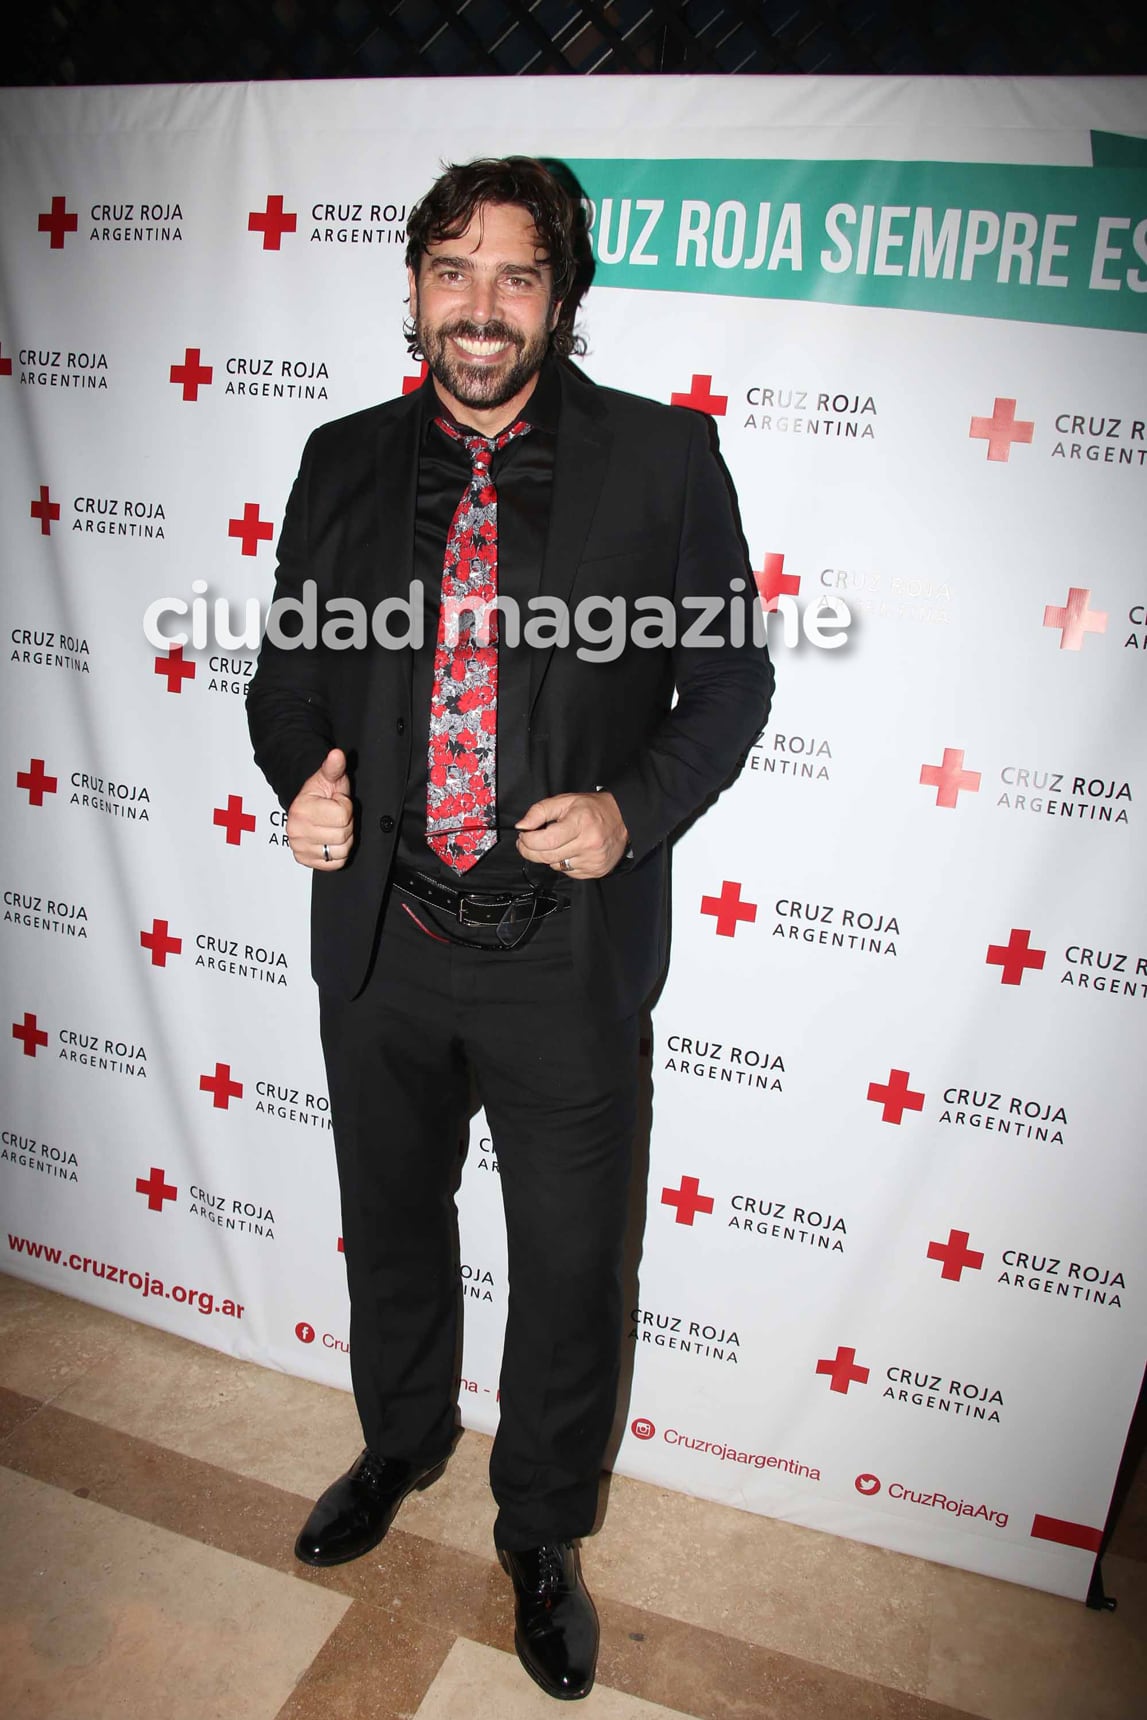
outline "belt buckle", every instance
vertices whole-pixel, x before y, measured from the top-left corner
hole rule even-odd
[[[492,893],[493,899],[481,900],[478,894],[468,894],[460,891],[456,913],[459,924],[472,928],[489,926],[498,924],[497,919],[467,918],[467,904],[471,910],[481,908],[501,908],[503,913],[514,905],[516,898],[507,893]]]
[[[527,904],[532,900],[533,892],[518,894],[508,891],[487,893],[484,902],[476,895],[468,896],[463,894],[460,899],[458,911],[459,924],[475,927],[495,927],[504,922],[507,915],[512,915],[517,908]],[[500,911],[500,917],[496,918],[467,920],[464,916],[467,901],[473,906]]]

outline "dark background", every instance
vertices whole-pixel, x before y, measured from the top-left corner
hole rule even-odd
[[[1099,0],[1091,6],[1067,0],[801,0],[204,0],[28,0],[19,13],[14,60],[0,75],[2,83],[32,85],[369,77],[618,74],[834,74],[1121,75],[1147,72],[1147,9],[1142,0]]]

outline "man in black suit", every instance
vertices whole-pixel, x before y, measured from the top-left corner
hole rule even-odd
[[[412,212],[407,231],[412,343],[430,370],[420,391],[322,427],[309,440],[281,531],[276,599],[318,594],[326,616],[373,613],[374,644],[331,621],[314,649],[268,633],[247,701],[256,758],[286,808],[294,858],[313,869],[312,940],[339,1173],[351,1311],[351,1367],[367,1450],[319,1499],[295,1546],[301,1560],[323,1566],[361,1555],[380,1541],[405,1495],[439,1473],[454,1432],[459,1291],[453,1186],[475,1083],[498,1154],[507,1225],[509,1292],[497,1435],[491,1461],[496,1546],[515,1586],[518,1652],[530,1674],[554,1697],[584,1696],[593,1682],[598,1623],[571,1542],[589,1532],[616,1398],[621,1317],[620,1262],[636,1104],[637,1014],[666,960],[667,837],[727,781],[764,723],[773,681],[765,650],[726,619],[751,582],[727,487],[701,416],[594,386],[574,369],[578,206],[541,163],[518,158],[450,168]],[[706,603],[714,620],[695,649],[681,639]]]

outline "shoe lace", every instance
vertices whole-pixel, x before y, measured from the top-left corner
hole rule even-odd
[[[566,1548],[563,1543],[549,1543],[541,1546],[538,1551],[538,1587],[541,1592],[557,1587],[564,1583],[565,1577],[564,1553]]]
[[[360,1482],[373,1491],[379,1490],[386,1481],[386,1470],[387,1466],[384,1460],[378,1458],[368,1450],[365,1454],[359,1473]]]

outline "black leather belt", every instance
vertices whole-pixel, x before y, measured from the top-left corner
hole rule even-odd
[[[470,892],[454,888],[397,862],[391,873],[395,886],[405,894],[448,915],[464,927],[484,927],[513,924],[537,919],[570,906],[570,896],[549,894],[533,890],[494,892]]]

